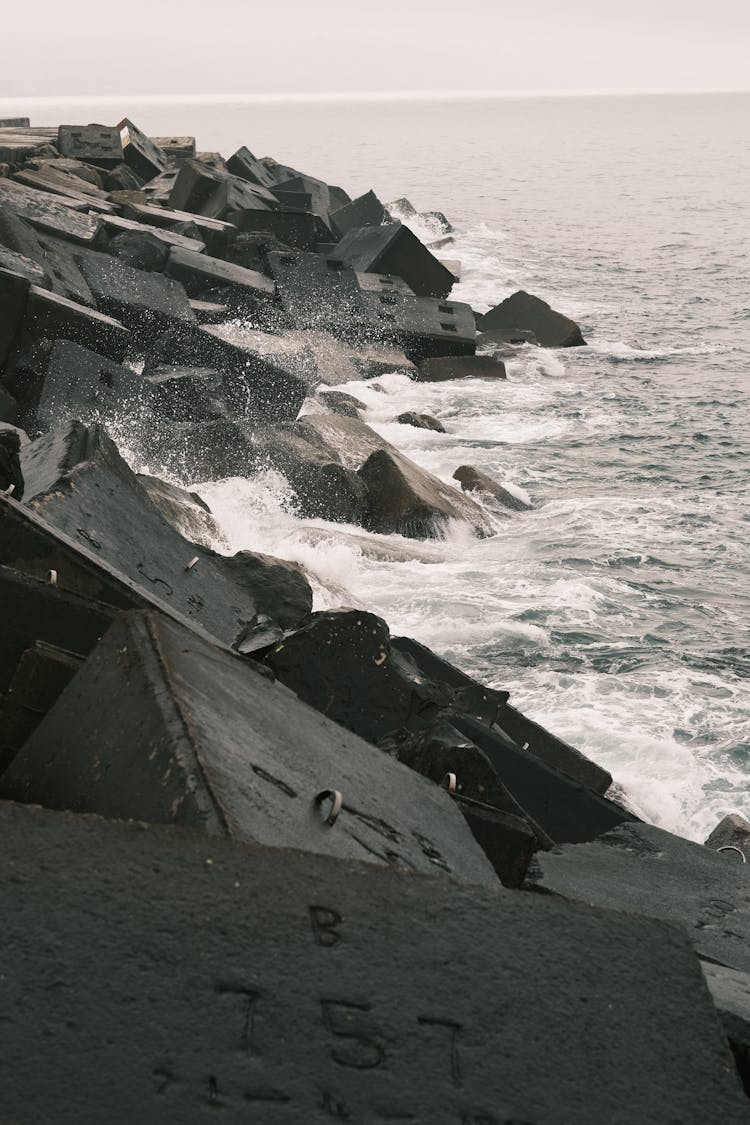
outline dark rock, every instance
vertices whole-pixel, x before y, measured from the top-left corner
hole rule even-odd
[[[269,189],[273,186],[275,181],[265,165],[253,155],[247,147],[242,146],[227,160],[227,167],[232,174],[247,181]]]
[[[269,683],[251,664],[212,645],[157,614],[122,614],[0,780],[2,797],[121,819],[137,818],[152,823],[174,823],[215,836],[234,836],[279,848],[295,847],[340,858],[406,866],[418,871],[492,885],[496,878],[446,794],[318,715],[281,686]],[[334,833],[328,830],[326,791],[344,796]],[[289,737],[290,723],[305,746],[301,755]]]
[[[419,213],[419,217],[430,225],[434,227],[442,234],[450,234],[455,230],[442,211],[427,211]]]
[[[569,347],[586,345],[580,329],[574,321],[555,311],[544,301],[523,291],[518,291],[482,316],[481,329],[484,337],[512,341],[521,337],[522,332],[531,332],[542,347]]]
[[[226,417],[193,422],[172,422],[159,430],[151,449],[152,463],[184,484],[220,480],[231,477],[250,475],[258,469],[258,452],[252,425]]]
[[[218,302],[199,300],[201,299],[190,299],[190,304],[195,314],[199,324],[219,324],[225,321],[228,317],[229,313],[227,305]]]
[[[509,692],[488,687],[474,679],[412,638],[394,637],[391,642],[394,649],[414,667],[423,678],[440,685],[442,691],[450,700],[450,706],[453,710],[467,714],[488,726],[492,726],[509,698]],[[467,794],[481,799],[479,794]]]
[[[128,331],[120,321],[36,286],[31,286],[26,311],[16,346],[22,354],[34,343],[42,338],[71,340],[116,362],[121,362],[128,347],[130,336]]]
[[[705,841],[705,846],[715,851],[727,849],[721,853],[726,859],[741,860],[740,852],[746,858],[750,851],[750,823],[744,818],[738,814],[729,814],[720,821]]]
[[[750,874],[744,865],[731,863],[704,847],[647,824],[624,824],[595,840],[538,857],[530,878],[535,889],[600,906],[668,920],[683,929],[701,958],[744,972],[750,972]]]
[[[355,397],[346,393],[337,391],[321,391],[318,397],[330,411],[344,416],[357,418],[361,417],[361,411],[366,410],[365,404]]]
[[[293,429],[274,427],[259,436],[255,452],[259,461],[274,468],[285,476],[293,491],[298,515],[303,518],[322,518],[336,522],[359,523],[363,518],[366,490],[353,468],[343,464],[337,449],[320,438],[315,430],[309,426],[310,418],[306,416]]]
[[[213,635],[229,645],[243,624],[258,612],[267,613],[284,628],[291,628],[306,616],[313,604],[310,588],[299,568],[247,552],[228,558],[186,541],[164,518],[102,430],[73,423],[66,430],[41,438],[24,450],[23,467],[27,482],[27,503],[50,524],[88,546],[136,584],[150,590],[184,616],[197,620]],[[189,566],[196,555],[197,564]]]
[[[117,126],[120,136],[124,163],[133,170],[140,179],[146,181],[166,170],[169,161],[166,153],[151,139],[144,134],[129,120],[125,118]]]
[[[97,215],[84,214],[48,193],[33,190],[18,183],[0,178],[0,207],[6,207],[27,220],[35,227],[84,245],[91,245],[97,237],[101,228],[101,218]]]
[[[119,129],[116,125],[111,127],[95,124],[85,126],[69,125],[60,125],[58,132],[58,148],[62,156],[86,163],[104,167],[113,167],[123,161],[123,148]]]
[[[417,380],[434,382],[462,378],[482,378],[507,379],[505,366],[503,362],[491,356],[481,355],[470,355],[468,356],[431,356],[421,361],[418,365]]]
[[[187,491],[174,484],[155,477],[138,473],[138,481],[147,493],[151,501],[168,523],[187,540],[211,548],[222,542],[224,537],[208,506],[197,493]]]
[[[4,366],[13,344],[21,328],[26,311],[30,289],[29,279],[20,274],[0,267],[0,371]]]
[[[409,228],[398,222],[376,226],[370,226],[352,229],[347,232],[337,246],[333,256],[349,265],[357,271],[396,275],[404,279],[416,295],[424,297],[446,298],[450,292],[454,282],[453,276],[418,239]]]
[[[20,457],[21,442],[19,436],[14,427],[8,427],[2,426],[0,430],[0,493],[13,496],[15,500],[20,502],[24,493],[24,476],[21,468]]]
[[[246,268],[269,274],[268,263],[268,253],[275,251],[289,254],[290,248],[281,242],[272,234],[260,232],[242,233],[238,232],[232,236],[228,244],[226,254],[226,260]]]
[[[402,424],[442,433],[446,432],[445,428],[440,421],[427,414],[422,414],[412,411],[408,411],[401,414],[397,417],[396,421]]]
[[[36,639],[23,653],[5,695],[0,695],[0,775],[5,770],[83,663],[81,657]]]
[[[197,322],[183,287],[179,282],[159,274],[133,269],[107,254],[89,252],[79,257],[81,269],[101,312],[115,317],[132,330],[143,334],[166,329],[175,321],[193,324]]]
[[[123,231],[110,239],[107,248],[108,252],[116,257],[125,265],[133,269],[150,272],[160,272],[164,270],[169,254],[169,246],[161,239],[148,231]]]
[[[664,1123],[741,1125],[748,1111],[695,958],[681,934],[662,924],[511,892],[446,883],[408,873],[175,831],[6,804],[0,810],[6,1012],[4,1110],[9,1121],[54,1121],[59,1125],[105,1120],[113,1125],[155,1121],[195,1125],[213,1117],[316,1125],[344,1121],[509,1122],[579,1125]],[[28,1049],[42,1028],[49,1033],[44,1068]],[[60,1098],[74,1058],[76,1077]],[[66,1003],[49,1004],[52,984]]]
[[[379,225],[390,220],[388,213],[374,192],[370,190],[365,194],[340,208],[330,213],[331,224],[341,238],[351,229]]]
[[[418,466],[396,451],[381,449],[372,453],[357,472],[367,487],[367,505],[364,524],[369,530],[385,534],[399,534],[415,538],[439,538],[449,520],[457,520],[469,524],[477,535],[484,536],[493,532],[488,518],[478,505],[467,508],[461,493]]]
[[[461,466],[453,473],[453,478],[459,481],[463,490],[467,492],[479,492],[490,496],[505,508],[517,511],[530,511],[532,506],[504,488],[490,476],[472,466]]]
[[[30,283],[44,288],[49,286],[50,280],[48,275],[43,268],[30,258],[23,255],[0,244],[0,269],[21,275]]]
[[[275,283],[263,274],[204,254],[195,254],[173,247],[170,253],[166,268],[167,275],[179,281],[190,295],[195,296],[212,286],[230,290],[235,300],[238,295],[246,301],[269,300],[275,295]]]

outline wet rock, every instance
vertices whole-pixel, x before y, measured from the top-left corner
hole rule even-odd
[[[321,391],[318,398],[328,409],[337,414],[349,417],[357,418],[361,417],[361,412],[366,410],[365,404],[354,396],[338,391]]]
[[[0,382],[0,423],[8,423],[15,426],[18,420],[19,411],[17,401]]]
[[[281,305],[297,328],[330,331],[337,335],[353,337],[363,334],[364,326],[360,300],[360,289],[354,271],[323,255],[297,252],[293,253],[273,253],[268,254],[268,266],[277,288]]]
[[[525,750],[537,757],[550,767],[563,773],[575,781],[596,793],[605,794],[612,783],[612,776],[608,771],[582,754],[579,750],[553,734],[520,712],[506,701],[498,711],[494,724]]]
[[[189,492],[174,484],[146,474],[138,474],[138,481],[147,493],[151,501],[170,525],[189,541],[211,548],[225,544],[223,535],[208,506],[196,492]]]
[[[318,518],[347,523],[361,523],[364,511],[366,490],[353,468],[343,464],[337,449],[320,439],[314,428],[309,427],[310,418],[306,417],[292,429],[276,427],[259,436],[254,451],[259,462],[274,468],[285,476],[294,493],[297,512],[303,518]]]
[[[750,823],[744,818],[738,814],[729,814],[720,821],[705,841],[705,846],[715,851],[723,848],[728,850],[719,853],[727,859],[740,860],[739,850],[746,858],[750,852]]]
[[[144,488],[120,456],[114,444],[98,426],[88,429],[74,422],[68,428],[37,440],[24,450],[23,467],[27,482],[27,503],[50,524],[85,545],[131,579],[132,583],[150,590],[184,616],[195,619],[219,639],[230,645],[242,625],[258,612],[266,612],[284,628],[292,627],[311,610],[311,590],[299,568],[284,563],[270,564],[266,558],[245,551],[229,559],[185,540],[163,517]]]
[[[467,507],[464,501],[468,498],[395,451],[383,449],[373,452],[359,470],[359,475],[367,487],[367,505],[364,524],[371,531],[387,534],[401,534],[408,537],[423,538],[440,537],[448,521],[457,520],[469,524],[477,535],[484,536],[494,533],[489,520],[478,504]]]
[[[274,847],[297,849],[383,865],[394,863],[427,873],[493,884],[496,877],[445,794],[312,711],[281,686],[269,683],[251,664],[211,645],[158,614],[122,614],[0,780],[3,797],[119,818],[137,818],[152,823],[174,823],[215,836],[232,836]],[[333,833],[327,821],[335,789],[344,796]],[[292,723],[306,751],[301,756],[287,736]],[[104,715],[98,704],[109,701]]]
[[[148,370],[145,379],[151,390],[150,395],[156,416],[178,422],[197,422],[212,421],[229,415],[230,409],[225,392],[225,377],[221,372],[210,368],[165,366]]]
[[[471,355],[467,356],[431,356],[418,363],[418,374],[414,377],[419,381],[427,381],[432,382],[463,378],[480,378],[507,379],[505,364],[494,357],[483,355]]]
[[[631,823],[613,829],[597,840],[538,856],[530,877],[534,888],[591,904],[670,921],[684,931],[701,958],[745,973],[750,972],[750,874],[746,865],[730,863],[708,849],[647,824]]]
[[[419,217],[442,234],[449,234],[453,232],[454,228],[442,211],[428,211],[424,212],[420,212]]]
[[[445,428],[440,421],[429,415],[408,411],[401,414],[397,417],[396,421],[402,424],[442,433],[446,432]]]
[[[484,338],[512,341],[522,337],[522,333],[531,331],[541,347],[570,347],[586,345],[580,328],[573,320],[555,311],[545,301],[520,290],[483,315],[480,327]]]
[[[490,496],[505,508],[516,511],[530,511],[532,506],[501,486],[494,478],[472,466],[463,465],[459,467],[453,474],[454,479],[458,480],[464,492],[478,492]]]
[[[464,303],[415,297],[399,292],[361,292],[360,301],[365,320],[364,334],[366,338],[388,340],[400,347],[412,363],[418,363],[426,357],[454,355],[461,356],[473,355],[476,348],[476,335],[472,310]]]
[[[540,844],[530,823],[522,816],[512,814],[491,806],[459,796],[455,801],[475,839],[486,855],[504,886],[517,889],[522,886],[533,855]]]
[[[341,239],[351,229],[379,225],[391,219],[384,206],[372,190],[330,213],[331,225]]]
[[[446,298],[450,292],[454,281],[453,276],[418,239],[409,228],[399,223],[350,229],[338,244],[332,256],[359,271],[395,275],[404,279],[416,295],[423,297]]]
[[[159,828],[7,804],[0,808],[6,1016],[4,1107],[10,1120],[80,1122],[105,1117],[113,1125],[170,1119],[189,1125],[211,1116],[291,1122],[406,1120],[600,1125],[604,1122],[741,1125],[748,1112],[694,957],[681,934],[662,924],[506,891],[448,883],[398,870]],[[28,1049],[42,1026],[57,1046],[43,1070]],[[50,948],[55,949],[54,978],[67,1003],[49,1004]],[[77,1073],[61,1107],[59,1092],[73,1056]],[[89,1050],[79,1052],[83,1013]],[[529,1044],[555,1043],[555,1050],[529,1050]],[[145,1065],[149,1081],[132,1081]]]

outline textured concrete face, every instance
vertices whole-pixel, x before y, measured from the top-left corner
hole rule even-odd
[[[3,905],[3,1114],[8,1122],[198,1125],[211,1120],[268,1125],[322,1125],[335,1120],[377,1125],[405,1121],[425,1125],[663,1125],[741,1125],[748,1110],[694,957],[680,932],[658,923],[513,893],[443,885],[431,879],[291,852],[271,852],[178,832],[0,805],[0,881]]]
[[[445,792],[303,704],[281,685],[270,684],[253,666],[210,645],[158,615],[133,614],[120,617],[0,781],[0,793],[13,799],[118,818],[182,824],[215,835],[230,835],[275,847],[296,847],[323,854],[494,884],[495,874]]]
[[[604,907],[666,919],[683,928],[701,957],[744,972],[750,972],[750,868],[731,862],[707,849],[647,824],[623,824],[595,841],[536,856],[533,883],[538,889]]]

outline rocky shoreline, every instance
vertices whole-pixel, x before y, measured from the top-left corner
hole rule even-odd
[[[204,500],[183,486],[273,468],[286,479],[297,514],[417,539],[437,538],[455,524],[480,537],[497,534],[499,518],[523,519],[524,502],[472,465],[456,466],[452,485],[425,471],[367,425],[359,399],[336,388],[398,370],[418,382],[462,378],[505,379],[504,357],[520,347],[586,346],[578,324],[522,291],[483,314],[449,297],[461,265],[449,258],[452,225],[440,211],[425,216],[436,238],[425,246],[408,227],[412,204],[360,197],[243,147],[230,157],[196,152],[194,138],[150,138],[133,124],[39,127],[18,119],[0,121],[0,798],[6,931],[2,1008],[10,1079],[0,1099],[3,1121],[201,1121],[220,1111],[227,1120],[513,1123],[747,1121],[750,1078],[750,897],[744,867],[750,824],[729,816],[702,847],[641,822],[623,803],[608,772],[514,708],[507,692],[483,686],[413,639],[391,636],[386,621],[358,608],[313,612],[312,588],[301,566],[245,550],[229,557],[212,548],[220,537]],[[439,430],[442,421],[413,411],[398,422]],[[168,478],[132,471],[133,457]]]

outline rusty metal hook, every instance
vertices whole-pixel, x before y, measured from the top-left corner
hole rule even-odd
[[[331,789],[326,789],[317,794],[315,800],[319,806],[323,801],[330,798],[332,802],[331,807],[326,818],[326,823],[330,826],[334,825],[341,811],[343,803],[343,798],[340,791]]]

